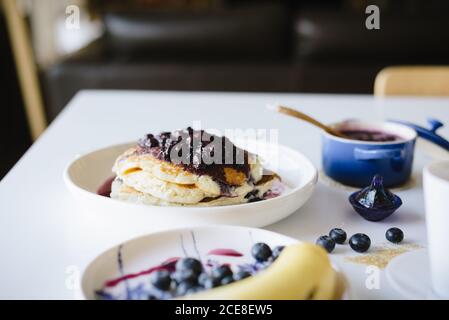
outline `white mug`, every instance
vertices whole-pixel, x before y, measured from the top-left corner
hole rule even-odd
[[[449,299],[449,242],[448,238],[449,230],[449,161],[445,160],[432,163],[424,168],[423,175],[427,230],[428,236],[428,246],[432,285],[434,292],[439,296],[446,299]]]

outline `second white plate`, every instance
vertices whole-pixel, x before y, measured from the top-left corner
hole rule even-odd
[[[298,242],[298,240],[269,231],[258,229],[240,227],[216,226],[214,227],[200,227],[170,230],[151,234],[131,240],[110,249],[98,256],[86,269],[82,277],[81,287],[85,298],[90,299],[98,298],[95,292],[103,287],[106,282],[109,286],[108,291],[113,292],[117,295],[116,299],[126,299],[126,291],[139,296],[142,292],[138,291],[142,284],[148,284],[149,268],[170,258],[188,256],[195,257],[205,262],[210,259],[231,265],[236,264],[242,265],[254,261],[249,251],[254,243],[263,242],[273,247],[280,245],[288,245]],[[210,250],[220,249],[232,250],[242,256],[224,256],[210,255]],[[124,282],[126,286],[122,287]]]

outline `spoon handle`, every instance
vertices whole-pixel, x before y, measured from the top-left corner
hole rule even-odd
[[[339,132],[335,130],[313,118],[301,112],[291,108],[283,106],[278,106],[277,109],[278,112],[282,113],[298,118],[315,125],[319,127],[330,134],[340,137],[344,136]]]

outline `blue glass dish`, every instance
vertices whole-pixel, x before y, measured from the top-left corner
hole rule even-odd
[[[396,211],[402,204],[402,200],[396,195],[395,195],[383,187],[383,179],[380,175],[376,175],[373,179],[371,185],[359,191],[352,193],[349,198],[349,201],[356,212],[365,219],[371,221],[379,221],[385,219]]]

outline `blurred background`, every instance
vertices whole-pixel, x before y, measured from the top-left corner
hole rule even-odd
[[[372,94],[374,79],[380,70],[389,65],[447,65],[449,61],[449,0],[330,0],[326,1],[298,0],[285,1],[238,0],[1,0],[2,4],[0,18],[0,61],[2,109],[0,178],[4,176],[42,131],[64,108],[67,103],[81,89],[120,89],[327,93],[359,93]],[[369,30],[365,27],[366,7],[375,3],[380,9],[380,30]]]

